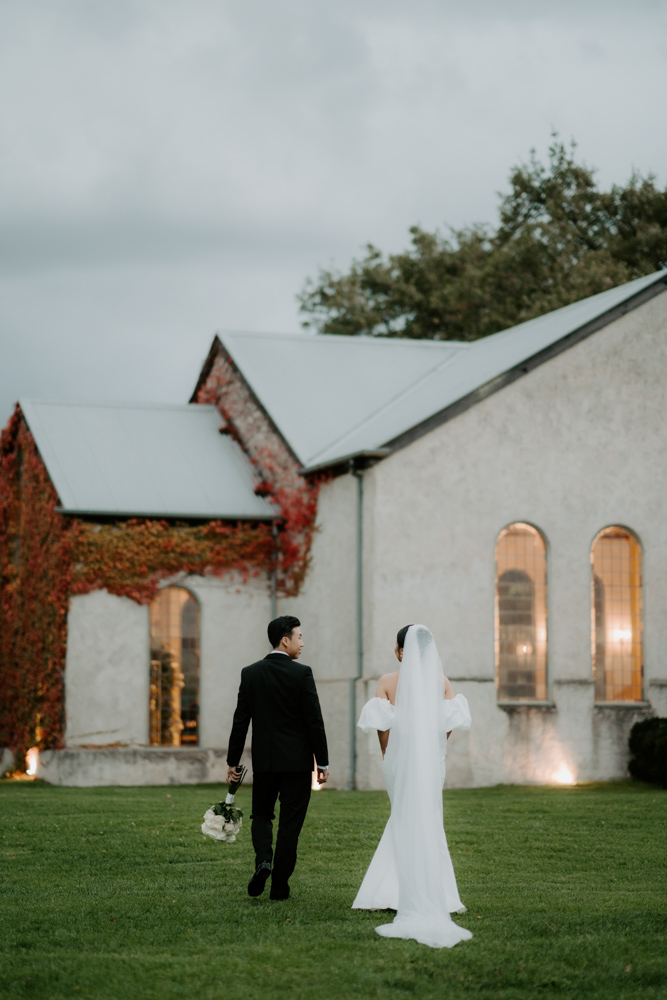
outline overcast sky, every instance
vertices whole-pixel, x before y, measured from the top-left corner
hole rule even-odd
[[[407,246],[410,224],[431,228],[495,220],[498,191],[506,189],[509,168],[535,148],[544,157],[552,129],[579,142],[579,156],[599,169],[600,184],[625,183],[634,167],[667,185],[667,148],[664,102],[667,79],[667,0],[334,0],[0,0],[0,423],[4,424],[18,396],[187,402],[215,330],[299,331],[300,323],[295,295],[321,264],[346,268],[368,241],[393,252]]]

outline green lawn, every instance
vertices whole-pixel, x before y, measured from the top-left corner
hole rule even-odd
[[[320,998],[473,997],[662,998],[667,997],[667,793],[644,786],[621,784],[558,788],[501,787],[445,792],[446,826],[461,895],[470,912],[456,919],[473,931],[474,939],[451,950],[432,950],[412,942],[381,939],[372,929],[392,916],[349,910],[388,813],[386,794],[324,791],[314,795],[301,840],[291,900],[281,903],[247,897],[246,885],[253,868],[249,829],[245,826],[236,845],[218,844],[204,839],[198,830],[204,810],[224,792],[222,786],[67,789],[36,783],[4,782],[0,786],[2,881],[0,996],[12,998],[89,998],[171,1000],[245,1000],[252,997]],[[249,788],[237,797],[249,814]]]

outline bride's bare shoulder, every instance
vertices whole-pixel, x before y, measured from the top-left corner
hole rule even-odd
[[[396,671],[381,676],[378,682],[376,693],[376,697],[388,698],[393,704],[399,675]]]

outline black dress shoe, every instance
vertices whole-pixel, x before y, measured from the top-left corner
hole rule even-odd
[[[266,881],[271,873],[271,867],[270,862],[263,862],[257,867],[253,876],[248,885],[248,894],[253,897],[261,895],[264,890]]]
[[[286,883],[277,883],[273,879],[270,894],[270,900],[285,900],[289,898],[290,892],[289,885]]]

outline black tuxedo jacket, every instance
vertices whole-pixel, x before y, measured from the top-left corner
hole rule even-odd
[[[254,771],[312,771],[314,755],[319,766],[328,765],[328,749],[319,701],[311,668],[280,653],[270,653],[267,657],[243,669],[228,749],[227,762],[230,766],[238,765],[244,748],[249,724],[252,719],[252,765]]]

